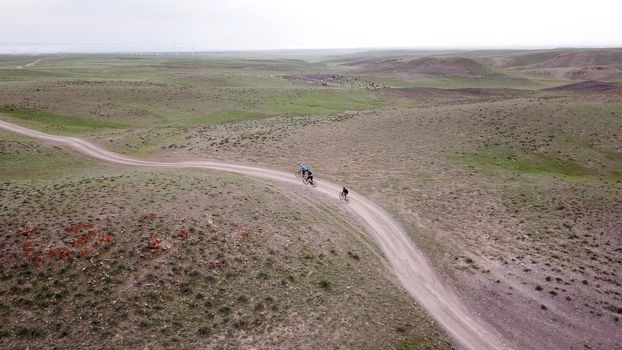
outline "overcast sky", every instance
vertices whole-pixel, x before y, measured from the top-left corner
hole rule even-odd
[[[486,0],[431,0],[423,1],[389,0],[372,1],[360,0],[185,0],[0,0],[0,47],[2,51],[18,48],[42,52],[58,50],[62,47],[86,50],[127,50],[131,47],[143,50],[172,50],[174,46],[206,50],[326,48],[417,47],[548,47],[571,46],[622,46],[622,0],[559,1],[555,0],[524,0],[520,1]]]

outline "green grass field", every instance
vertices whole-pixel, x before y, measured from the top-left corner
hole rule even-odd
[[[33,127],[66,134],[89,135],[129,130],[169,127],[190,127],[263,118],[271,116],[317,114],[377,108],[380,98],[363,89],[320,89],[292,83],[282,77],[285,75],[328,70],[325,65],[295,60],[255,60],[233,59],[229,60],[187,57],[135,57],[87,56],[83,57],[47,57],[35,65],[26,69],[17,69],[26,59],[0,59],[0,112]]]

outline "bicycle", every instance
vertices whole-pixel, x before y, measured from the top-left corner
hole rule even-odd
[[[346,204],[350,202],[350,199],[349,199],[347,194],[346,193],[342,191],[343,192],[340,192],[339,196],[340,200],[344,200]]]
[[[308,175],[309,174],[305,172],[303,175],[303,172],[300,170],[298,170],[295,174],[297,178],[303,178],[303,179],[307,177]]]
[[[306,186],[306,184],[310,184],[312,187],[316,187],[317,185],[317,183],[312,179],[307,176],[303,180],[303,182]]]

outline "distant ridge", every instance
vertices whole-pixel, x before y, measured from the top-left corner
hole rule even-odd
[[[572,92],[599,92],[620,90],[622,88],[619,84],[610,82],[594,81],[585,81],[583,82],[573,83],[550,88],[541,89],[541,91],[549,91]]]

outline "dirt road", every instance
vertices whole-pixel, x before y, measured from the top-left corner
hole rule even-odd
[[[471,313],[450,288],[443,284],[420,249],[416,247],[400,224],[383,209],[363,196],[351,191],[351,201],[347,208],[364,226],[368,233],[382,250],[388,263],[403,286],[437,321],[455,341],[458,346],[465,349],[481,350],[488,349],[509,349],[510,347],[499,335]],[[173,168],[203,168],[237,173],[271,180],[283,183],[301,184],[300,180],[295,178],[295,174],[248,166],[208,161],[190,161],[168,162],[135,159],[108,151],[79,138],[49,135],[0,120],[0,128],[23,135],[67,146],[91,157],[106,161],[133,166],[139,166]],[[337,200],[342,187],[319,179],[319,186],[315,190],[326,196]]]
[[[29,63],[25,65],[15,67],[17,68],[15,69],[24,69],[22,68],[30,67],[36,64],[42,60],[43,59],[37,59],[36,61]]]

